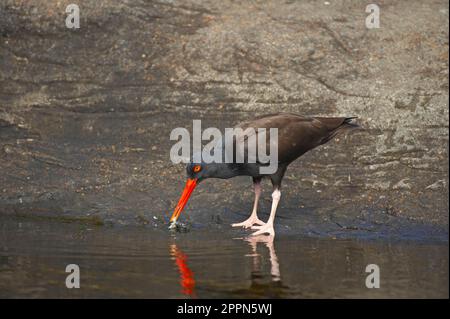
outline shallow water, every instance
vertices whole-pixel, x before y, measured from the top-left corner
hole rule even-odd
[[[203,229],[196,229],[188,233],[174,233],[162,228],[93,226],[84,224],[47,221],[32,221],[14,218],[2,218],[0,225],[0,297],[13,298],[20,297],[43,298],[104,297],[133,298],[308,298],[353,297],[372,298],[389,297],[448,298],[448,242],[422,243],[411,241],[385,241],[379,242],[348,239],[321,239],[279,235],[272,241],[268,237],[248,238],[243,237],[233,238],[236,233]],[[67,289],[65,285],[66,274],[65,269],[68,264],[77,264],[80,268],[80,289]],[[365,285],[366,274],[365,269],[368,264],[377,264],[380,268],[380,289],[368,289]]]

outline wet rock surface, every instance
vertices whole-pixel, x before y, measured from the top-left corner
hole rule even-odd
[[[174,127],[192,127],[192,119],[201,119],[203,126],[224,128],[261,114],[286,111],[307,115],[356,116],[363,129],[339,138],[305,155],[291,165],[286,174],[276,227],[277,233],[325,236],[387,237],[447,240],[448,229],[448,2],[401,1],[380,3],[381,28],[368,30],[365,26],[365,3],[338,1],[329,4],[297,1],[254,1],[250,3],[227,1],[80,1],[81,29],[73,30],[65,28],[65,8],[72,1],[5,1],[0,3],[0,202],[0,212],[5,215],[91,220],[95,223],[138,224],[151,228],[167,226],[167,217],[175,205],[184,183],[184,166],[170,162],[169,151],[174,142],[168,139]],[[253,199],[250,179],[242,177],[229,180],[207,180],[197,188],[184,214],[192,229],[211,226],[228,231],[230,223],[245,219],[250,211]],[[264,183],[265,191],[260,210],[262,219],[267,219],[270,205],[270,183]]]

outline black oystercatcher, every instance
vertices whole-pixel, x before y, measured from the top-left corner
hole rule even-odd
[[[176,222],[196,185],[201,181],[207,178],[217,178],[226,179],[237,176],[249,176],[253,178],[255,197],[252,213],[248,219],[240,223],[232,224],[233,227],[244,227],[258,230],[251,235],[269,234],[275,236],[273,225],[277,208],[281,195],[280,189],[282,180],[288,165],[306,152],[329,141],[338,134],[359,126],[351,121],[356,117],[309,117],[288,113],[279,113],[264,116],[242,123],[238,127],[243,129],[254,128],[256,133],[258,128],[267,130],[274,128],[278,129],[278,165],[276,171],[271,174],[261,174],[259,169],[264,165],[256,157],[256,162],[232,163],[188,163],[187,168],[187,180],[185,188],[170,220],[171,228],[176,226]],[[271,214],[266,224],[257,217],[257,206],[261,191],[260,183],[263,177],[269,177],[273,186]]]

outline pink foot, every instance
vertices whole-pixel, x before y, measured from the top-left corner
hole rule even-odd
[[[230,226],[235,227],[239,227],[250,228],[254,225],[256,224],[259,225],[265,225],[265,223],[260,220],[259,219],[257,216],[252,215],[246,220],[240,223],[235,223]]]
[[[271,236],[275,236],[274,228],[272,223],[267,223],[261,226],[252,226],[251,229],[255,229],[259,230],[251,234],[251,236],[256,236],[264,234],[268,234]]]

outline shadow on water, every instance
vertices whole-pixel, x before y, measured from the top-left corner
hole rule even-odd
[[[352,239],[324,239],[282,235],[275,238],[265,236],[247,237],[247,232],[224,227],[223,229],[199,229],[186,233],[171,233],[166,228],[138,227],[110,227],[76,223],[60,223],[52,221],[32,221],[21,218],[1,218],[0,223],[0,297],[15,298],[21,297],[32,298],[205,298],[329,298],[434,297],[448,297],[448,242],[427,243],[410,241],[364,241]],[[381,289],[368,289],[365,285],[365,267],[372,263],[379,265],[381,272]],[[65,270],[68,264],[77,264],[80,268],[80,289],[68,289],[65,285],[67,274]]]

